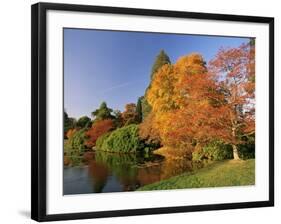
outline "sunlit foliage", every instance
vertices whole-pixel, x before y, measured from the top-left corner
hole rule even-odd
[[[159,132],[161,141],[163,145],[170,146],[177,148],[195,149],[198,145],[205,145],[215,140],[221,140],[227,144],[232,145],[234,159],[239,159],[237,148],[241,142],[241,136],[254,133],[254,86],[252,66],[253,60],[251,55],[253,54],[252,46],[248,44],[235,49],[221,49],[218,53],[216,57],[212,60],[207,68],[202,56],[196,53],[181,57],[174,65],[164,65],[156,73],[147,94],[147,99],[152,108],[152,112],[154,116],[153,124]]]
[[[91,128],[85,132],[83,144],[90,148],[97,144],[97,149],[116,152],[136,152],[146,148],[153,149],[162,146],[170,152],[174,150],[176,155],[193,155],[200,160],[204,158],[217,160],[233,158],[254,158],[255,118],[255,40],[251,39],[249,43],[236,48],[221,48],[214,57],[207,65],[202,55],[194,53],[180,57],[173,65],[166,53],[162,50],[154,62],[151,73],[151,81],[143,96],[138,98],[137,104],[131,103],[126,104],[123,112],[109,108],[104,101],[99,108],[92,113],[94,120]],[[69,143],[74,142],[73,138],[82,131],[74,128],[87,128],[91,121],[89,117],[82,117],[75,123],[65,112],[64,117],[66,135],[69,139]]]

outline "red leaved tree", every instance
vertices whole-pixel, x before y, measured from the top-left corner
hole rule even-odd
[[[219,123],[222,129],[218,136],[227,143],[232,145],[234,159],[239,159],[237,144],[243,143],[242,137],[254,134],[255,130],[255,51],[255,44],[253,39],[248,44],[244,44],[238,48],[226,49],[221,49],[216,56],[210,63],[208,69],[214,76],[219,84],[221,93],[223,93],[224,99],[221,103],[220,108],[221,113],[219,119]]]
[[[96,121],[92,126],[85,134],[88,139],[87,140],[85,144],[88,148],[93,148],[91,147],[95,146],[97,139],[104,134],[114,129],[114,125],[113,120],[109,119],[105,119],[105,120]]]

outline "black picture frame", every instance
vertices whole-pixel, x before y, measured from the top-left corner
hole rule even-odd
[[[31,91],[32,97],[31,113],[32,129],[32,139],[31,172],[32,176],[31,185],[31,218],[37,221],[46,221],[78,219],[125,216],[186,212],[229,209],[248,208],[274,206],[274,18],[266,17],[261,17],[202,13],[175,11],[169,11],[145,9],[110,7],[67,4],[44,3],[32,4],[31,23],[32,29],[31,33],[32,39],[31,59],[32,87]],[[46,212],[46,130],[47,127],[46,112],[47,107],[46,102],[46,53],[46,12],[49,10],[57,10],[81,12],[95,12],[117,14],[166,17],[200,19],[222,21],[249,22],[269,24],[269,108],[269,188],[269,200],[263,201],[236,203],[213,204],[203,205],[153,208],[92,212],[57,214],[48,215]]]

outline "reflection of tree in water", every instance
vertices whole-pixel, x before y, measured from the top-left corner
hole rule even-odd
[[[94,160],[93,160],[89,162],[88,167],[89,174],[93,179],[94,192],[97,193],[103,192],[102,191],[103,189],[106,184],[107,180],[108,177],[110,173],[108,168],[104,165],[99,163]]]
[[[83,165],[83,159],[80,155],[76,155],[74,156],[64,156],[64,166],[68,166],[72,167],[79,166]]]
[[[96,193],[102,192],[110,176],[115,176],[121,185],[124,191],[131,191],[135,190],[139,187],[165,179],[202,167],[202,164],[197,164],[187,159],[166,159],[162,156],[156,155],[123,154],[96,151],[94,152],[86,152],[83,156],[77,157],[69,158],[69,164],[74,166],[80,164],[87,165],[88,173],[93,182],[93,191]]]
[[[184,172],[187,172],[192,170],[192,162],[191,160],[181,159],[166,159],[164,163],[163,163],[161,175],[161,180],[169,178],[173,176],[178,175]]]
[[[191,171],[195,169],[203,167],[201,163],[196,164],[191,161],[192,160],[183,159],[165,159],[163,162],[149,166],[139,169],[137,178],[139,182],[140,186],[142,186],[156,182],[165,179],[187,172]]]
[[[124,189],[122,190],[127,191],[134,190],[135,188],[133,187],[137,181],[136,177],[137,175],[137,169],[138,159],[136,154],[128,154],[108,153],[96,151],[95,159],[97,163],[104,164],[111,170],[121,183]]]
[[[139,186],[142,186],[156,182],[161,180],[160,175],[161,171],[161,167],[162,165],[158,163],[159,164],[151,166],[140,168],[138,174]]]

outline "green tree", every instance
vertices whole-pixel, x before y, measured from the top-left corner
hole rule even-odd
[[[147,97],[143,97],[141,101],[142,109],[142,120],[144,120],[149,114],[150,113],[152,108],[148,102],[146,98]]]
[[[162,49],[158,55],[157,55],[154,63],[151,70],[151,80],[153,79],[154,75],[158,70],[160,68],[164,65],[167,64],[171,64],[171,62],[169,56],[165,53],[166,52]]]
[[[76,126],[80,128],[85,128],[83,127],[89,128],[91,125],[91,120],[90,118],[86,116],[83,116],[79,118],[76,124]]]
[[[114,119],[114,117],[111,113],[114,111],[110,108],[108,108],[106,102],[102,102],[99,108],[99,109],[96,110],[91,113],[91,114],[94,119],[94,123],[96,121],[108,119]]]
[[[114,119],[113,119],[115,127],[118,128],[119,128],[123,126],[123,123],[122,114],[120,110],[114,110],[113,113]]]
[[[140,124],[142,121],[142,116],[143,118],[142,111],[142,101],[144,97],[142,96],[138,98],[136,109],[137,116],[137,120]]]
[[[64,132],[65,134],[68,130],[76,127],[76,120],[73,118],[69,117],[66,111],[64,111]]]

